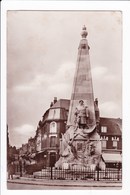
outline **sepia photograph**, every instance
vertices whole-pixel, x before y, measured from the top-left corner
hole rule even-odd
[[[50,11],[12,10],[7,12],[7,170],[8,174],[7,179],[7,189],[32,189],[31,182],[34,184],[33,189],[49,188],[41,185],[41,183],[48,183],[51,189],[64,189],[69,188],[82,189],[92,187],[101,188],[105,185],[105,189],[121,189],[122,183],[122,82],[121,78],[122,70],[122,11]],[[39,186],[36,185],[39,181]]]
[[[68,3],[48,3],[39,3],[39,7],[33,0],[34,4],[28,5],[16,3],[13,5],[8,2],[2,11],[2,26],[5,31],[2,31],[1,90],[1,103],[2,101],[1,118],[1,179],[2,193],[7,192],[9,195],[17,193],[27,193],[30,189],[32,194],[37,191],[43,193],[63,192],[68,189],[75,192],[100,193],[118,192],[120,194],[128,192],[129,186],[127,185],[129,180],[128,176],[129,160],[128,149],[129,139],[127,130],[129,125],[128,112],[129,104],[128,77],[129,70],[127,60],[124,59],[128,54],[126,47],[128,43],[126,32],[130,28],[127,28],[125,9],[122,5],[113,7],[118,4],[108,3],[108,7],[98,4],[96,9],[92,4],[82,2],[80,6],[76,1],[71,5]]]

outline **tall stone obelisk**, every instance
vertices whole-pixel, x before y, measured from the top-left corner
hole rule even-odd
[[[97,128],[96,123],[94,98],[92,80],[90,63],[89,56],[89,49],[88,43],[86,38],[88,34],[85,25],[82,30],[81,36],[82,38],[79,45],[78,51],[78,55],[76,69],[73,86],[72,94],[71,98],[68,118],[67,125],[68,128],[64,135],[62,135],[62,140],[60,148],[60,153],[61,157],[55,164],[56,167],[72,169],[70,168],[89,168],[94,169],[98,166],[102,167],[104,166],[101,158],[101,143],[99,134],[97,132]]]
[[[67,124],[68,126],[73,125],[74,125],[74,117],[75,117],[73,113],[74,113],[75,109],[79,102],[79,100],[83,100],[85,104],[86,105],[90,108],[88,109],[91,110],[91,125],[93,126],[95,123],[95,117],[94,102],[93,87],[92,83],[91,68],[90,63],[89,52],[90,46],[89,48],[88,42],[86,38],[88,34],[85,25],[82,30],[81,35],[82,38],[79,45],[78,52],[77,62],[76,69],[75,73],[73,86],[70,104],[69,113]]]

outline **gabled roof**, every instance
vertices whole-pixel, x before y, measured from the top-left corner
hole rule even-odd
[[[122,120],[119,118],[115,119],[113,118],[102,118],[101,116],[100,121],[100,126],[107,126],[107,133],[104,134],[107,135],[121,135],[122,133]]]

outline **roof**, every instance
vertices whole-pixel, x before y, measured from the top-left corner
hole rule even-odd
[[[67,120],[67,111],[69,110],[70,100],[65,99],[61,99],[59,100],[51,107],[44,113],[43,117],[43,121],[48,120]]]
[[[118,154],[112,153],[103,153],[102,156],[105,162],[122,162],[122,159],[121,154],[116,153]]]
[[[102,118],[101,116],[100,121],[100,126],[107,126],[107,133],[104,134],[107,135],[121,135],[122,133],[122,120],[119,118],[116,119],[112,118]]]
[[[58,107],[63,108],[65,108],[63,109],[69,110],[70,102],[70,100],[66,99],[61,99],[57,101],[51,108],[60,108]]]
[[[48,114],[47,120],[67,120],[67,114],[65,109],[60,107],[59,108],[55,107],[57,108],[53,108],[51,107]]]

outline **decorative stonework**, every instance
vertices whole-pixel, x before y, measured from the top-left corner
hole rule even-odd
[[[101,143],[100,138],[97,132],[96,133],[96,128],[90,133],[84,133],[84,130],[88,130],[86,129],[77,128],[76,131],[74,126],[71,126],[62,137],[62,148],[61,155],[60,159],[56,162],[55,167],[59,168],[63,168],[67,167],[71,169],[72,168],[85,168],[83,167],[89,168],[93,167],[94,170],[98,164],[100,167],[101,155]]]
[[[95,109],[93,90],[92,81],[91,70],[89,56],[89,47],[86,38],[88,34],[84,25],[81,35],[82,37],[78,50],[78,54],[76,70],[74,80],[73,88],[72,92],[68,119],[67,123],[68,129],[62,137],[60,148],[60,159],[56,162],[55,167],[60,168],[64,168],[68,169],[75,168],[87,168],[94,169],[98,166],[103,168],[104,164],[101,160],[101,143],[99,134],[97,132],[97,123],[96,119],[95,114],[98,109]]]

